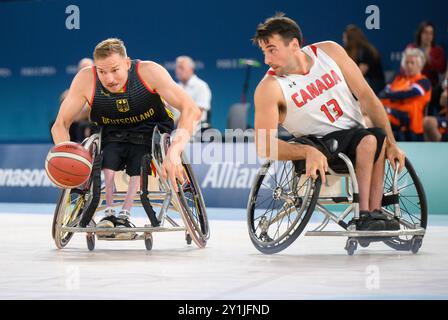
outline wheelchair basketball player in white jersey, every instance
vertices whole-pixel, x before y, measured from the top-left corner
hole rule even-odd
[[[405,162],[404,152],[400,150],[395,140],[384,108],[367,83],[359,69],[342,47],[334,42],[326,41],[302,47],[302,33],[297,23],[281,14],[277,14],[258,26],[253,42],[263,51],[265,62],[270,68],[266,75],[259,84],[255,92],[255,121],[257,152],[259,156],[275,160],[306,160],[306,174],[316,180],[319,174],[324,184],[329,165],[326,156],[315,147],[303,144],[291,144],[276,138],[277,129],[280,124],[295,137],[310,136],[317,137],[323,141],[336,140],[336,153],[342,152],[349,156],[355,165],[357,178],[359,185],[359,199],[360,219],[349,222],[356,224],[356,230],[396,230],[400,229],[398,221],[385,215],[381,211],[385,162],[386,156],[395,170],[395,160],[397,160],[400,172]],[[363,112],[371,119],[375,128],[366,128]]]

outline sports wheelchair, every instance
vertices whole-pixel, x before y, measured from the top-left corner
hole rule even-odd
[[[338,236],[347,237],[345,249],[349,255],[353,255],[359,245],[365,248],[372,242],[381,241],[395,250],[417,253],[422,244],[427,222],[427,204],[424,189],[409,159],[405,159],[405,166],[399,174],[397,165],[394,171],[386,159],[382,206],[381,210],[389,218],[395,217],[400,222],[400,231],[364,231],[356,230],[356,223],[348,225],[346,218],[352,213],[354,219],[360,219],[358,187],[354,166],[348,156],[339,152],[334,160],[329,163],[329,169],[326,175],[327,182],[323,186],[320,177],[315,180],[305,176],[305,161],[266,161],[259,170],[250,192],[247,208],[247,221],[250,238],[256,249],[265,254],[273,254],[282,251],[294,242],[304,230],[314,212],[323,213],[323,221],[313,230],[305,232],[305,236]]]
[[[152,140],[152,153],[144,156],[141,163],[141,170],[140,189],[134,199],[134,205],[143,207],[151,223],[143,227],[127,228],[96,228],[94,217],[96,212],[105,209],[105,193],[102,187],[101,168],[102,157],[101,150],[101,133],[93,135],[83,141],[82,145],[92,153],[93,165],[91,176],[85,184],[75,189],[64,189],[61,193],[55,209],[52,227],[52,235],[58,249],[62,249],[68,244],[74,233],[86,233],[87,246],[90,251],[94,250],[95,244],[95,235],[98,240],[124,240],[113,237],[118,233],[134,232],[136,236],[129,240],[144,240],[147,251],[151,250],[153,245],[152,232],[172,232],[177,231],[184,232],[187,244],[195,243],[200,248],[205,247],[209,236],[209,225],[206,213],[206,209],[200,188],[190,164],[187,163],[186,157],[182,153],[182,159],[184,171],[184,181],[182,185],[177,181],[179,191],[175,193],[170,181],[165,181],[162,177],[161,167],[167,151],[170,145],[170,134],[162,133],[155,127]],[[121,181],[124,173],[120,176],[117,172],[115,179],[114,206],[118,206],[123,203],[127,189],[127,184]],[[179,225],[174,218],[168,215],[168,210],[180,215],[183,225]],[[160,212],[155,215],[152,206],[160,207]],[[105,233],[111,235],[106,237]]]

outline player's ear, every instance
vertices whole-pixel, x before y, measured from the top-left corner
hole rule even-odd
[[[300,48],[300,46],[297,38],[293,38],[290,43],[290,46],[295,50],[299,50]]]
[[[130,69],[131,64],[131,60],[128,56],[126,59],[126,63],[127,69]]]

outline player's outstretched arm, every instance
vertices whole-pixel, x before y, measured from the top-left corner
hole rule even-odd
[[[72,123],[82,111],[86,103],[92,98],[87,96],[92,94],[94,83],[93,73],[91,68],[87,68],[78,72],[78,73],[73,80],[67,95],[61,104],[57,117],[51,131],[53,140],[55,144],[67,141],[70,141],[69,130]]]

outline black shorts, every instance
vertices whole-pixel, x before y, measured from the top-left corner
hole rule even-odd
[[[140,175],[141,169],[141,165],[142,157],[146,154],[151,153],[151,147],[147,145],[126,143],[120,142],[110,142],[103,146],[102,154],[103,154],[102,168],[110,169],[116,171],[118,171],[126,169],[126,173],[130,176],[136,176]]]
[[[353,129],[349,129],[336,131],[328,134],[321,138],[325,142],[334,139],[337,141],[337,148],[331,152],[335,156],[341,152],[347,155],[351,160],[354,164],[356,161],[356,150],[358,145],[363,138],[368,135],[372,135],[376,137],[377,143],[377,149],[375,155],[374,161],[376,162],[381,152],[386,136],[383,129],[377,128],[355,128]]]

